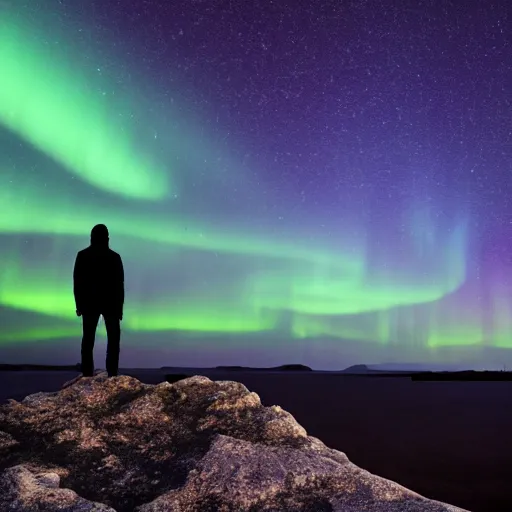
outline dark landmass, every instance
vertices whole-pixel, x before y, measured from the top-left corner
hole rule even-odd
[[[340,371],[314,370],[306,365],[298,364],[286,364],[281,366],[264,368],[260,367],[230,366],[219,366],[212,368],[181,368],[173,367],[120,369],[120,371],[140,371],[161,372],[165,374],[165,380],[172,383],[188,376],[192,373],[231,372],[249,373],[264,372],[307,372],[313,374],[324,374],[336,376],[391,378],[409,378],[414,381],[473,381],[477,382],[494,381],[512,381],[512,371],[477,371],[473,370],[453,371],[426,371],[404,370],[390,370],[377,368],[363,364],[354,365]],[[45,371],[81,372],[80,363],[72,365],[4,364],[0,364],[0,372]]]
[[[311,372],[316,371],[306,365],[296,364],[286,364],[281,366],[265,368],[237,366],[218,366],[214,368],[194,368],[194,370],[201,370],[209,371],[213,370],[246,372],[251,371],[304,371]],[[0,371],[82,371],[79,363],[72,365],[48,365],[26,364],[0,364]],[[135,368],[132,370],[158,370],[167,371],[177,369],[173,367],[164,367],[158,368]]]
[[[80,364],[70,365],[48,365],[26,364],[0,364],[0,371],[81,371]]]
[[[401,377],[408,377],[417,372],[409,370],[389,370],[370,367],[366,365],[362,364],[357,364],[359,365],[354,365],[347,368],[338,372],[339,373],[347,374],[351,375],[372,376],[377,376],[382,377],[386,376]]]
[[[277,367],[263,368],[256,368],[240,366],[218,366],[214,369],[225,371],[288,371],[306,371],[311,372],[315,370],[307,366],[300,364],[286,364]]]
[[[356,364],[358,365],[353,365],[343,370],[341,370],[342,373],[361,374],[367,374],[365,373],[376,371],[374,370],[370,370],[367,365],[361,364]]]
[[[410,378],[414,381],[473,381],[477,382],[494,381],[512,381],[512,372],[508,371],[460,371],[458,372],[423,372],[412,374]]]
[[[450,371],[450,372],[471,370],[475,368],[465,366],[462,364],[444,363],[446,364],[438,363],[425,363],[403,362],[398,363],[388,362],[387,363],[365,364],[370,370],[375,370],[389,372],[408,372],[412,373],[421,372],[427,372]]]

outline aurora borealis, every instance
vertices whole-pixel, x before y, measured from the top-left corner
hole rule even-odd
[[[127,278],[120,366],[308,364],[319,369],[338,369],[353,363],[458,363],[475,368],[512,364],[512,214],[511,33],[505,2],[473,2],[463,13],[456,5],[421,2],[412,10],[402,1],[388,7],[378,2],[284,2],[274,5],[249,0],[241,7],[223,0],[214,3],[90,1],[80,7],[55,0],[0,2],[0,362],[78,362],[81,325],[75,314],[71,275],[76,252],[87,245],[91,226],[104,222],[111,232],[111,247],[122,255]]]

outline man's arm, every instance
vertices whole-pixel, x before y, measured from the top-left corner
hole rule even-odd
[[[73,273],[73,289],[75,301],[77,315],[81,316],[80,315],[82,311],[83,289],[83,269],[82,258],[80,257],[80,253],[77,253],[74,266]]]
[[[120,312],[120,319],[122,320],[123,316],[124,302],[125,297],[124,282],[124,269],[121,256],[119,254],[118,267],[118,293]]]

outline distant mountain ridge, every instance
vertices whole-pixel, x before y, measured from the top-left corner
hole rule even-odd
[[[280,366],[274,367],[264,368],[237,366],[218,366],[214,368],[218,370],[231,371],[306,371],[311,372],[315,370],[305,365],[299,364],[286,364]]]
[[[389,377],[396,376],[402,377],[415,376],[415,380],[505,380],[512,372],[494,371],[478,371],[466,368],[454,367],[456,365],[429,365],[418,363],[402,364],[394,363],[372,364],[356,364],[341,370],[315,370],[306,365],[293,363],[272,367],[252,367],[237,365],[231,365],[201,368],[195,367],[177,367],[163,366],[159,368],[120,368],[120,371],[152,371],[190,373],[213,372],[276,372],[334,374],[365,376],[385,376]],[[74,365],[49,365],[27,364],[14,364],[0,363],[0,371],[58,371],[81,372],[80,362]]]

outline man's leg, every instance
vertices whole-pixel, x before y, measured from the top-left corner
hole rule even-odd
[[[120,337],[121,333],[120,328],[120,321],[117,315],[105,314],[104,318],[107,334],[107,344],[106,367],[109,377],[116,376],[118,375],[118,371],[120,347]]]
[[[83,333],[81,349],[81,367],[83,375],[87,377],[93,376],[94,371],[93,348],[94,350],[95,336],[100,313],[89,312],[82,314],[83,328]]]

